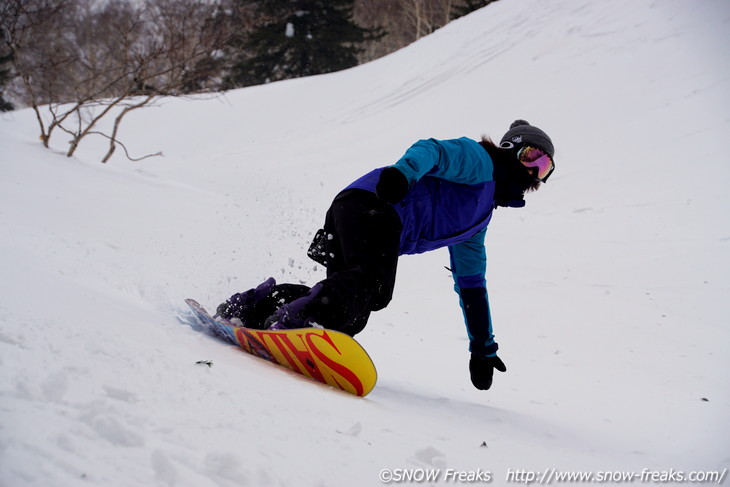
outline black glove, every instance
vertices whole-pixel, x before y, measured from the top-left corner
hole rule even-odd
[[[495,356],[490,357],[480,356],[472,354],[469,365],[471,380],[474,386],[478,389],[483,390],[487,390],[491,387],[493,379],[493,371],[496,369],[501,372],[506,372],[506,366],[499,357]]]
[[[405,196],[409,189],[409,184],[407,179],[403,173],[396,168],[391,166],[386,168],[382,171],[378,182],[376,186],[376,193],[378,198],[382,201],[392,204],[400,202]]]

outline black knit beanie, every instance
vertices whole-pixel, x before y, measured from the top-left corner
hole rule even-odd
[[[510,126],[510,128],[503,137],[500,144],[508,141],[519,147],[528,145],[544,150],[549,154],[551,158],[554,156],[554,147],[550,138],[545,132],[538,128],[531,125],[525,120],[516,120]]]

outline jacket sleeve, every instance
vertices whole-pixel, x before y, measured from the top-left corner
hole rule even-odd
[[[455,282],[455,290],[459,296],[470,344],[469,350],[474,354],[482,356],[494,356],[498,349],[498,345],[494,340],[485,276],[486,270],[486,252],[484,244],[486,229],[484,229],[469,240],[449,247],[452,274]]]
[[[413,184],[427,174],[435,177],[462,184],[477,184],[492,180],[493,166],[487,152],[474,140],[464,137],[459,139],[445,140],[428,139],[420,140],[411,146],[401,158],[393,165],[406,176],[409,184]]]

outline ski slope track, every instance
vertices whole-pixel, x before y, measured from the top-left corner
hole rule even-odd
[[[102,138],[84,140],[73,159],[62,155],[68,143],[57,133],[50,151],[40,147],[33,111],[21,110],[0,115],[0,486],[378,486],[383,469],[442,473],[431,485],[446,485],[445,471],[491,473],[491,485],[507,485],[512,471],[722,471],[730,466],[730,308],[730,208],[728,149],[730,122],[730,3],[724,0],[503,0],[480,10],[385,58],[342,72],[187,99],[162,99],[157,106],[129,113],[119,135],[134,156],[162,151],[164,156],[131,163],[118,151],[106,166],[98,162],[108,143]],[[392,163],[418,138],[500,137],[517,117],[543,128],[555,140],[557,169],[547,185],[529,197],[525,209],[497,209],[487,234],[488,283],[496,336],[508,372],[497,374],[491,391],[476,391],[469,382],[467,338],[444,251],[401,258],[393,305],[374,315],[358,339],[378,366],[379,383],[365,399],[314,384],[200,333],[177,320],[190,297],[209,308],[273,275],[279,281],[315,283],[325,274],[304,252],[335,193],[367,170]]]

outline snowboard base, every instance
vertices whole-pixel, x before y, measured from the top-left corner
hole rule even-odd
[[[217,316],[213,317],[195,300],[185,299],[200,326],[211,334],[239,347],[251,354],[287,368],[306,377],[358,396],[365,396],[373,389],[377,380],[377,374],[374,364],[367,353],[358,342],[346,334],[333,330],[314,328],[308,328],[285,330],[259,330],[237,326],[225,319]]]

